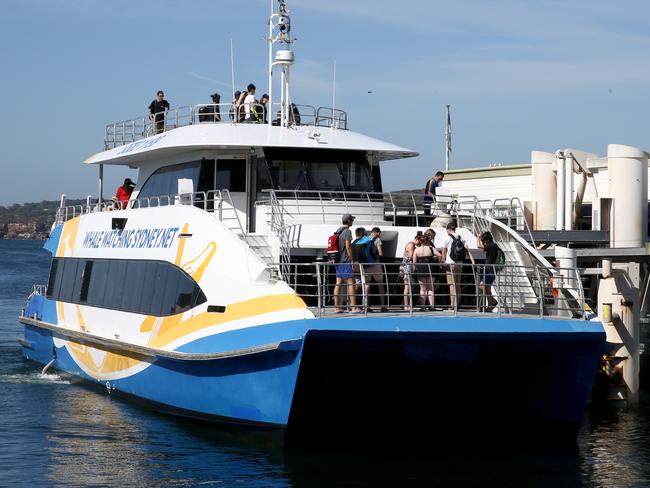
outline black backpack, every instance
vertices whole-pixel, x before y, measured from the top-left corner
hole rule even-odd
[[[455,237],[452,235],[449,236],[452,238],[452,244],[450,250],[450,257],[453,261],[457,263],[462,262],[466,259],[466,248],[460,237]]]
[[[498,253],[495,265],[498,266],[503,266],[506,264],[506,260],[504,252],[495,244],[494,245],[497,246],[497,250],[498,248]]]
[[[214,121],[214,107],[208,106],[204,106],[200,108],[199,109],[199,122],[205,122]]]

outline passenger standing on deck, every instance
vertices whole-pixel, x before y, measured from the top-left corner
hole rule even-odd
[[[480,235],[478,242],[479,246],[483,248],[485,253],[486,259],[485,273],[479,287],[485,293],[487,305],[490,309],[497,305],[497,301],[492,294],[492,286],[496,277],[496,273],[505,261],[502,251],[494,241],[492,234],[488,230]]]
[[[413,260],[416,276],[419,284],[420,292],[420,310],[425,310],[427,306],[432,310],[434,305],[433,300],[433,279],[432,281],[433,270],[432,266],[437,256],[441,255],[431,244],[430,235],[426,231],[418,240],[418,244],[415,249],[413,255]]]
[[[229,116],[230,120],[235,120],[235,115],[237,112],[238,107],[239,99],[241,95],[241,91],[235,91],[234,93],[233,100],[230,107],[229,112]]]
[[[379,227],[374,227],[371,231],[371,243],[369,255],[369,265],[365,268],[366,284],[366,296],[370,297],[370,287],[373,282],[377,284],[377,290],[382,312],[387,312],[385,304],[386,301],[385,292],[383,267],[381,261],[384,255],[383,248],[383,244],[381,240],[381,232]],[[369,307],[367,311],[371,311]]]
[[[355,218],[349,214],[345,214],[342,218],[342,226],[335,232],[338,236],[338,242],[339,258],[336,267],[336,281],[333,294],[336,313],[344,313],[341,302],[341,285],[347,283],[347,293],[350,306],[351,304],[353,314],[362,311],[356,307],[355,284],[354,274],[352,264],[352,233],[350,228]]]
[[[367,265],[371,260],[370,252],[371,240],[366,234],[366,230],[362,227],[358,227],[355,231],[355,239],[352,243],[353,255],[353,269],[356,275],[355,280],[358,278],[363,278],[362,280],[358,280],[357,284],[365,281],[366,285],[363,290],[366,297],[368,296],[369,287],[367,284],[367,279],[366,275]],[[363,304],[367,308],[367,301]]]
[[[118,209],[126,209],[134,188],[136,184],[132,182],[130,178],[126,178],[122,186],[118,187],[115,197]]]
[[[432,282],[432,289],[435,293],[439,284],[443,270],[441,263],[440,265],[441,254],[440,250],[435,246],[435,242],[436,232],[431,228],[429,228],[424,231],[424,235],[428,237],[428,244],[432,249],[434,256],[434,266],[432,266],[432,276],[431,274]]]
[[[404,250],[402,262],[400,269],[400,273],[403,277],[404,287],[403,295],[404,311],[411,311],[413,305],[411,300],[413,279],[413,254],[422,234],[422,231],[417,231],[416,235],[413,240],[407,243]]]
[[[448,267],[446,272],[447,282],[449,286],[451,306],[457,308],[460,302],[461,284],[463,263],[468,255],[472,264],[476,264],[474,258],[464,240],[456,232],[456,224],[452,222],[446,225],[447,234],[442,251],[442,255],[441,259]]]
[[[262,122],[266,124],[268,120],[268,109],[269,95],[267,94],[263,94],[259,102],[259,105],[261,105],[262,115],[261,113]]]
[[[256,88],[254,84],[250,83],[247,87],[246,95],[243,98],[243,103],[245,115],[243,119],[247,122],[256,121],[257,118],[254,106],[257,102],[255,95]],[[240,94],[240,100],[242,97]]]
[[[199,122],[221,122],[220,106],[219,108],[220,100],[220,93],[215,93],[210,96],[212,100],[212,104],[208,104],[199,108]]]
[[[442,171],[438,171],[432,178],[428,180],[425,186],[424,193],[424,209],[425,215],[431,215],[431,207],[435,201],[436,188],[441,185],[444,178],[444,174]]]
[[[156,94],[156,99],[153,100],[148,108],[148,117],[154,124],[154,133],[157,134],[164,131],[166,114],[170,107],[168,101],[164,99],[164,92],[160,90]]]

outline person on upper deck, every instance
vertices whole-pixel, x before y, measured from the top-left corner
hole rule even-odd
[[[230,107],[229,112],[229,116],[230,120],[235,120],[235,115],[237,112],[238,105],[240,96],[242,92],[240,91],[235,91],[234,93],[233,100]]]
[[[164,93],[162,90],[158,90],[156,97],[151,103],[148,108],[148,116],[151,121],[154,122],[154,133],[157,134],[164,131],[165,118],[166,114],[170,107],[168,101],[164,99]]]
[[[199,122],[220,122],[221,120],[220,109],[219,105],[221,97],[219,93],[215,93],[210,96],[212,100],[212,104],[207,105],[203,106],[199,109]]]
[[[437,171],[434,176],[428,180],[425,186],[424,193],[424,209],[425,215],[431,215],[431,207],[435,199],[436,189],[439,185],[440,187],[444,177],[444,173],[441,171]]]
[[[254,84],[250,83],[247,87],[247,91],[241,94],[239,101],[239,105],[243,104],[244,110],[244,121],[249,122],[257,120],[257,114],[254,106],[257,102],[255,95],[256,88]]]
[[[269,95],[267,94],[263,94],[259,102],[259,103],[262,107],[262,115],[261,113],[262,122],[266,124],[268,120],[268,109]]]
[[[117,201],[117,209],[126,209],[134,188],[135,184],[130,178],[126,178],[122,186],[118,187],[115,198]]]
[[[292,103],[290,105],[290,115],[289,113],[290,121],[295,125],[300,125],[301,123],[301,118],[299,110],[296,104]]]

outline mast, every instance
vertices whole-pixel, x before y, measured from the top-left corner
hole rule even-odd
[[[284,127],[288,126],[290,122],[290,97],[289,93],[290,81],[290,67],[293,63],[295,59],[293,51],[290,50],[292,41],[291,34],[291,23],[290,18],[287,12],[285,0],[278,0],[279,9],[276,14],[271,3],[271,15],[269,19],[269,93],[268,124],[271,125],[274,119],[273,96],[273,71],[276,66],[279,66],[281,70],[280,89],[280,125]],[[275,61],[274,58],[274,43],[280,43],[285,45],[285,49],[278,49],[275,53]]]
[[[450,109],[450,105],[446,105],[447,117],[447,121],[445,135],[445,171],[449,171],[449,160],[450,154],[452,150],[451,139],[451,126]]]

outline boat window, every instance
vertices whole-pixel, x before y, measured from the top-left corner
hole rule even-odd
[[[267,189],[272,189],[275,187],[272,179],[269,166],[264,158],[257,158],[257,169],[256,173],[257,177],[256,183],[257,195],[257,200],[264,198],[264,193],[263,195],[262,190]],[[268,194],[266,196],[268,199]]]
[[[94,264],[92,260],[86,260],[83,273],[81,280],[80,279],[81,284],[81,288],[79,298],[79,302],[83,303],[87,301],[89,285],[90,285],[90,278],[92,274],[93,264]]]
[[[353,161],[348,163],[343,163],[340,165],[343,173],[345,187],[349,190],[364,191],[368,188],[372,188],[372,181],[369,172],[369,167],[367,163],[362,163]]]
[[[55,300],[148,315],[165,316],[184,312],[206,301],[206,297],[196,282],[181,269],[168,262],[141,260],[97,259],[53,258],[46,297]]]
[[[102,260],[93,260],[93,267],[90,280],[86,302],[88,303],[92,303],[96,306],[103,306],[104,300],[106,293],[106,286],[109,267],[109,262]]]
[[[103,305],[110,307],[111,304],[122,304],[123,293],[125,284],[126,272],[126,264],[122,261],[116,260],[110,264],[107,277],[106,292],[106,298]]]
[[[328,190],[337,190],[342,191],[346,189],[343,182],[338,164],[334,163],[311,162],[307,164],[309,174],[311,181],[311,189]]]
[[[164,294],[167,268],[163,266],[157,266],[155,270],[152,271],[153,283],[153,293],[151,305],[151,314],[158,316],[164,315],[163,308],[164,310],[162,299],[163,301]]]
[[[158,303],[159,309],[158,315],[170,315],[174,313],[177,298],[178,282],[173,277],[174,272],[173,268],[165,266],[166,267],[160,267],[161,277],[158,286],[161,292],[160,299]]]
[[[143,289],[147,267],[147,263],[141,262],[131,262],[126,267],[126,280],[125,280],[122,300],[124,309],[129,310],[136,310],[140,309],[141,292]]]
[[[364,152],[360,151],[329,150],[325,149],[265,148],[266,169],[263,165],[264,160],[258,162],[257,180],[256,184],[258,195],[265,189],[287,190],[352,191],[370,192],[381,191],[380,182],[375,183],[368,160]]]
[[[246,192],[246,161],[242,160],[220,160],[217,161],[217,172],[216,189],[220,190],[227,189],[231,192]]]
[[[75,259],[70,260],[66,260],[63,264],[63,274],[61,284],[61,289],[60,296],[62,301],[72,301],[75,281],[77,274],[77,269],[79,260]]]
[[[215,159],[203,159],[201,162],[200,174],[197,188],[197,192],[207,192],[215,189]]]
[[[275,189],[308,190],[310,185],[309,185],[304,165],[302,161],[296,161],[287,160],[283,161],[269,161],[269,170],[273,179]]]
[[[144,198],[153,196],[174,195],[178,195],[178,179],[192,179],[194,186],[193,192],[197,191],[201,166],[201,161],[186,163],[168,166],[156,170],[145,182],[137,198]]]
[[[228,190],[231,192],[246,192],[246,161],[241,159],[221,159],[216,161],[216,177],[215,174],[215,160],[211,159],[205,159],[201,161],[200,175],[196,192],[206,192],[214,190]]]
[[[53,290],[56,286],[60,286],[60,282],[62,275],[58,267],[59,260],[53,258],[51,265],[50,273],[48,281],[47,291],[47,295],[51,294],[51,290]],[[58,285],[56,284],[58,279]]]

